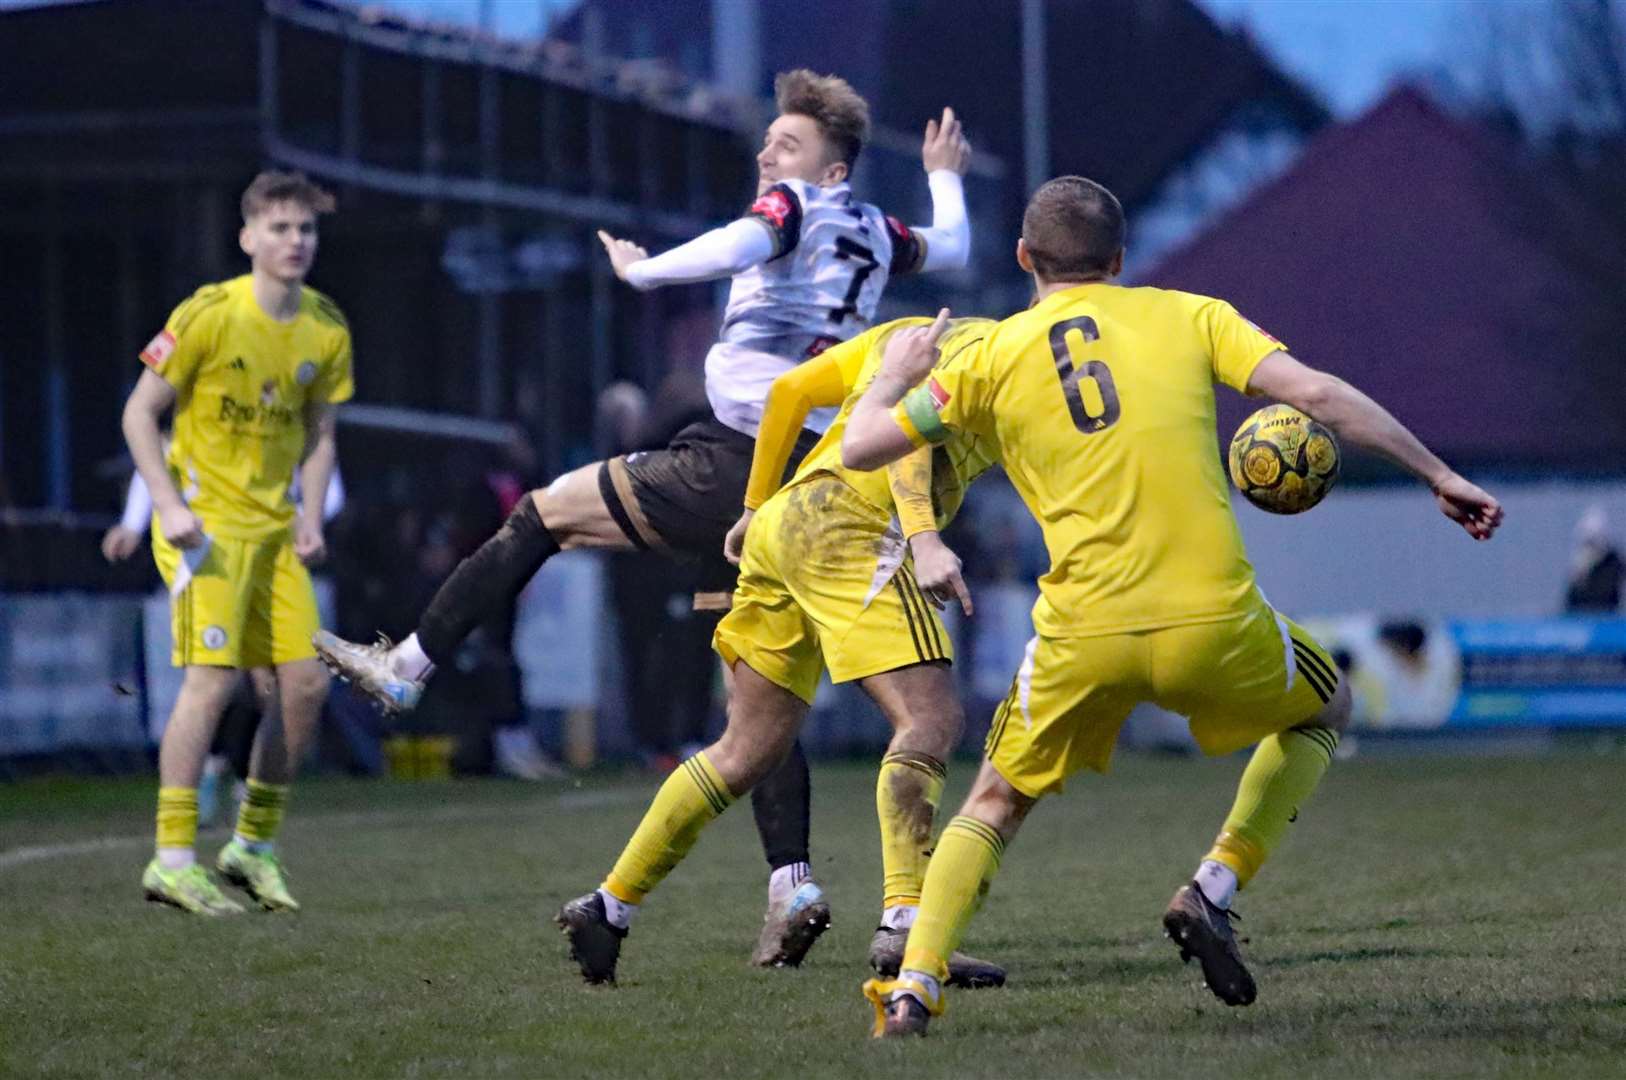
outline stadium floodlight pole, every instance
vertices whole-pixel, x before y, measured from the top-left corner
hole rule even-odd
[[[713,44],[713,80],[722,91],[737,98],[756,100],[762,97],[762,56],[759,6],[752,0],[711,0],[711,17]]]
[[[1033,192],[1049,178],[1050,168],[1049,157],[1048,86],[1044,0],[1023,0],[1021,11],[1021,32],[1023,77],[1024,161],[1027,192]]]

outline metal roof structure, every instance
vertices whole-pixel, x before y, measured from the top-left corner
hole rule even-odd
[[[326,225],[312,283],[337,299],[355,330],[358,390],[370,428],[482,437],[492,422],[524,421],[553,472],[587,439],[595,393],[617,377],[654,385],[672,364],[697,362],[692,325],[716,308],[714,289],[702,284],[639,295],[615,282],[593,236],[599,227],[665,247],[737,214],[755,187],[753,154],[766,108],[557,40],[517,43],[394,17],[375,8],[317,0],[92,0],[0,10],[0,238],[17,283],[0,297],[0,504],[60,510],[106,506],[110,484],[94,467],[122,454],[117,411],[138,370],[132,358],[174,305],[198,285],[246,270],[235,241],[238,193],[261,167],[298,168],[336,189],[340,210]],[[908,182],[925,196],[915,156]]]

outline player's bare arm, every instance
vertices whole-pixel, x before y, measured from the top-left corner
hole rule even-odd
[[[159,418],[175,404],[176,392],[171,385],[151,370],[143,370],[122,413],[121,427],[136,467],[149,489],[159,518],[160,532],[166,541],[179,548],[193,549],[203,543],[204,538],[200,521],[190,510],[172,480],[165,465]]]
[[[933,449],[929,446],[924,446],[887,466],[889,484],[898,517],[913,558],[916,581],[925,597],[938,609],[957,598],[965,615],[973,615],[973,605],[962,575],[962,561],[943,540],[937,527],[931,497]]]
[[[324,511],[326,496],[336,465],[336,420],[337,406],[323,402],[311,402],[306,405],[306,448],[300,467],[300,480],[303,496],[295,526],[294,549],[296,556],[307,565],[317,565],[325,560]]]
[[[1327,427],[1342,440],[1381,455],[1413,473],[1429,485],[1442,512],[1477,540],[1489,540],[1503,520],[1504,510],[1494,497],[1456,473],[1378,403],[1340,378],[1305,365],[1284,351],[1275,351],[1260,361],[1249,380],[1248,390],[1292,405]]]
[[[892,335],[886,345],[880,370],[855,406],[842,439],[842,461],[847,468],[871,470],[903,457],[913,449],[913,443],[892,416],[892,410],[908,391],[921,381],[934,367],[938,358],[938,342],[947,327],[950,311],[944,307],[930,326],[907,328]]]

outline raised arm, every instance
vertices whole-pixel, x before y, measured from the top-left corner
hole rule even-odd
[[[911,230],[926,248],[919,268],[923,271],[958,269],[968,265],[971,239],[962,178],[970,166],[971,148],[952,109],[945,108],[941,120],[932,120],[927,123],[922,149],[922,159],[933,204],[933,218],[931,226],[912,226]]]
[[[1496,499],[1452,470],[1378,403],[1342,379],[1305,365],[1280,349],[1264,357],[1248,379],[1248,392],[1269,396],[1301,410],[1331,430],[1340,440],[1381,455],[1428,483],[1441,511],[1476,540],[1488,540],[1503,520],[1503,510]]]
[[[143,370],[126,403],[122,416],[121,427],[138,472],[147,485],[159,518],[160,534],[172,545],[182,548],[194,548],[203,542],[202,524],[190,511],[165,466],[159,419],[175,403],[176,391],[164,378],[151,370]]]
[[[616,239],[602,230],[597,234],[608,254],[617,277],[643,292],[665,285],[690,283],[730,277],[774,257],[775,247],[773,235],[763,223],[755,218],[745,217],[705,233],[652,259],[644,248],[629,241]]]
[[[880,370],[853,409],[842,438],[842,461],[847,468],[873,470],[907,455],[918,443],[898,425],[892,410],[909,390],[931,371],[938,358],[938,340],[945,331],[950,313],[947,308],[940,310],[933,324],[898,330],[887,342]]]

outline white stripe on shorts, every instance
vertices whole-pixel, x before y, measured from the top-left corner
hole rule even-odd
[[[1032,724],[1029,706],[1030,702],[1031,686],[1035,663],[1035,652],[1040,639],[1035,635],[1027,644],[1024,651],[1024,658],[1018,672],[1018,691],[1019,701],[1025,724],[1031,731]]]
[[[903,538],[898,518],[894,515],[878,546],[878,560],[869,590],[864,598],[862,607],[866,609],[899,569],[908,553],[908,546]]]
[[[1286,674],[1286,681],[1285,690],[1290,692],[1295,683],[1297,667],[1296,656],[1291,636],[1285,619],[1272,609],[1272,614],[1275,620],[1283,642]]]

